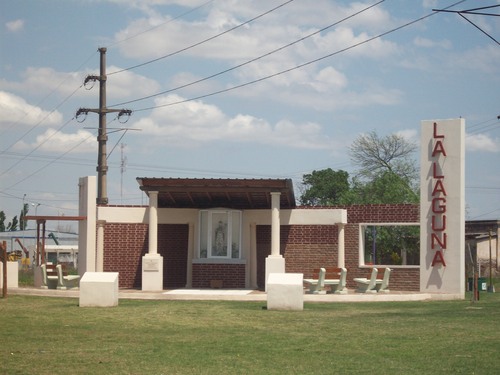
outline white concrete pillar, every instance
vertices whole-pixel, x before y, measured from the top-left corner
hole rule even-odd
[[[338,229],[338,267],[341,268],[345,267],[345,237],[344,232],[345,225],[341,223],[337,223]]]
[[[79,216],[86,216],[87,220],[82,220],[78,222],[79,233],[78,246],[79,250],[78,255],[78,271],[81,277],[86,272],[95,272],[96,260],[96,244],[97,240],[96,235],[96,228],[97,212],[96,199],[97,183],[96,176],[88,176],[79,178]]]
[[[256,224],[255,222],[250,223],[250,224],[250,253],[249,258],[250,262],[249,269],[249,283],[248,287],[252,289],[257,289],[257,253]]]
[[[186,288],[192,288],[192,262],[195,250],[194,245],[195,234],[194,223],[189,223],[188,226],[188,246],[187,261]]]
[[[280,198],[281,192],[271,192],[271,199],[272,219],[271,228],[271,256],[280,256]]]
[[[96,272],[103,272],[104,254],[104,228],[106,221],[104,220],[98,220],[97,223],[97,235],[96,268]]]
[[[163,289],[163,257],[158,252],[158,191],[149,191],[149,225],[148,240],[149,242],[148,253],[142,257],[142,291],[159,291]]]
[[[281,192],[271,192],[271,208],[272,212],[271,229],[271,255],[266,258],[265,288],[267,292],[268,277],[272,273],[285,273],[285,260],[280,253],[280,198]]]
[[[157,214],[158,204],[158,191],[150,191],[149,194],[149,243],[148,254],[153,255],[158,253],[157,247],[158,241],[157,236],[158,238],[158,218]]]

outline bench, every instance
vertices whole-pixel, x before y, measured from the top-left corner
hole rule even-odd
[[[355,283],[356,281],[357,287],[356,292],[363,293],[375,293],[377,292],[376,287],[376,280],[378,272],[378,268],[373,267],[371,273],[368,278],[354,278]]]
[[[56,267],[58,284],[57,282],[57,289],[65,289],[78,288],[80,276],[78,275],[68,275],[66,271],[65,271],[60,263]]]
[[[390,274],[392,270],[389,268],[382,269],[378,269],[374,267],[370,273],[369,277],[365,278],[355,278],[354,281],[356,282],[357,286],[356,292],[363,293],[375,293],[379,292],[384,293],[388,293],[389,280]]]
[[[58,279],[56,266],[53,264],[43,264],[41,265],[42,277],[41,284],[41,288],[46,289],[56,289],[58,284]]]
[[[309,287],[309,292],[312,293],[317,294],[322,293],[326,293],[324,290],[324,283],[326,272],[325,268],[319,268],[321,269],[317,269],[313,270],[313,278],[311,279],[303,279],[303,283],[307,286]]]
[[[383,277],[381,274],[382,270],[380,269],[377,277],[376,288],[377,292],[382,293],[388,293],[391,291],[387,288],[389,287],[389,282],[390,274],[392,270],[389,268],[385,268],[385,269],[383,273]]]
[[[326,273],[324,282],[324,286],[329,286],[332,293],[337,294],[347,294],[346,282],[347,276],[347,272],[346,268],[330,267],[325,267]]]
[[[309,292],[315,294],[322,293],[326,293],[325,286],[330,287],[331,292],[337,294],[347,294],[346,281],[347,271],[345,268],[331,267],[323,267],[325,268],[313,269],[313,279],[304,279],[304,284],[309,287]]]

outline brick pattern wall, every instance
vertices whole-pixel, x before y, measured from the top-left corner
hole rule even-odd
[[[336,266],[337,262],[337,226],[299,225],[292,226],[280,226],[280,254],[285,258],[286,272],[291,273],[304,273],[304,277],[312,277],[313,269],[319,267],[318,264],[326,266]],[[271,252],[271,226],[267,225],[257,225],[257,282],[259,289],[264,289],[265,285],[265,259]]]
[[[158,224],[158,253],[163,256],[163,286],[165,289],[178,288],[186,287],[187,277],[188,240],[189,230],[189,226],[186,224]]]
[[[193,288],[211,288],[211,280],[222,280],[222,288],[245,288],[245,264],[218,264],[208,263],[206,264],[193,264],[192,275],[192,284]]]
[[[106,223],[104,230],[104,272],[119,272],[119,288],[141,288],[142,266],[142,258],[148,251],[148,224],[126,224]],[[163,288],[170,288],[185,287],[187,270],[187,255],[188,225],[166,225],[160,224],[158,228],[158,253],[163,256]]]
[[[119,272],[119,288],[140,288],[142,272],[141,269],[142,256],[148,252],[148,225],[142,224],[123,224],[107,223],[104,228],[104,272]]]
[[[407,223],[414,223],[419,222],[420,218],[419,213],[419,205],[405,204],[382,204],[378,205],[366,205],[338,206],[333,208],[340,208],[347,209],[347,220],[348,224],[345,227],[345,264],[348,271],[348,289],[357,287],[353,280],[356,277],[367,277],[369,270],[365,268],[359,268],[359,223],[389,223],[394,222]],[[419,291],[420,287],[419,270],[412,268],[403,268],[399,267],[394,269],[391,273],[389,289],[394,290],[415,291]]]
[[[280,232],[280,253],[286,258],[286,272],[293,272],[304,273],[304,277],[311,277],[313,268],[337,266],[338,232],[337,226],[325,226],[295,225],[293,226],[282,226]],[[355,288],[354,277],[365,277],[369,273],[368,269],[359,267],[359,223],[419,222],[419,206],[407,204],[385,204],[383,205],[363,205],[328,207],[331,208],[348,209],[348,223],[345,227],[345,264],[348,271],[348,288]],[[270,254],[271,232],[271,226],[257,226],[257,281],[260,289],[264,289],[265,277],[265,258]],[[391,273],[390,284],[391,290],[419,291],[419,270],[410,268],[397,268]]]
[[[280,253],[286,258],[286,272],[303,272],[305,277],[311,277],[313,269],[322,266],[337,266],[338,230],[337,226],[294,225],[280,227]],[[104,230],[104,272],[119,272],[119,287],[124,288],[141,288],[141,265],[142,257],[148,251],[148,224],[126,224],[106,223]],[[358,223],[411,222],[419,222],[419,207],[415,205],[356,205],[333,207],[348,209],[348,223],[345,227],[345,261],[348,272],[348,288],[354,288],[353,277],[365,277],[369,270],[359,267],[358,251],[359,235]],[[164,288],[184,287],[186,283],[188,235],[188,225],[173,225],[161,224],[158,228],[158,251],[164,258]],[[223,280],[224,288],[245,288],[245,265],[235,264],[193,264],[193,287],[200,288],[210,287],[210,280]],[[257,225],[257,276],[259,288],[264,288],[265,268],[265,259],[271,252],[271,226]],[[419,291],[419,269],[398,268],[391,274],[390,289],[395,290]]]

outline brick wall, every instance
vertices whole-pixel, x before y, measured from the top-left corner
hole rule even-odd
[[[121,224],[107,223],[104,228],[104,272],[119,272],[119,287],[124,288],[141,288],[141,275],[142,277],[141,264],[142,256],[147,253],[148,245],[148,225],[144,224]]]
[[[193,264],[192,279],[192,284],[193,288],[211,288],[210,280],[222,280],[222,288],[245,288],[245,264],[216,264],[208,263],[206,264]]]
[[[167,289],[185,287],[187,280],[187,266],[188,244],[189,226],[186,224],[158,224],[158,253],[163,256],[163,287]]]
[[[311,277],[313,269],[322,266],[337,266],[338,230],[336,225],[294,225],[280,227],[280,253],[286,258],[286,272],[303,272],[305,277]],[[148,224],[126,224],[106,223],[104,230],[104,271],[109,272],[119,272],[119,287],[124,288],[141,288],[141,266],[142,256],[148,252]],[[368,270],[360,267],[358,258],[359,223],[412,222],[419,222],[419,207],[415,205],[357,205],[333,207],[348,209],[348,223],[345,227],[345,261],[348,272],[348,288],[354,288],[353,277],[366,277]],[[186,283],[188,235],[188,225],[159,224],[158,229],[158,251],[164,258],[164,288],[184,287]],[[193,288],[210,287],[210,280],[223,280],[224,288],[245,288],[245,265],[235,264],[193,264]],[[264,288],[265,268],[265,258],[270,254],[271,234],[271,225],[257,225],[257,279],[259,288]],[[390,290],[419,291],[419,269],[396,268],[391,275]]]
[[[142,268],[142,258],[148,251],[148,224],[126,224],[106,223],[104,230],[104,272],[119,272],[119,288],[141,288]],[[163,288],[186,287],[187,261],[188,225],[173,225],[159,224],[158,229],[158,253],[163,256]]]
[[[321,267],[337,265],[338,233],[338,226],[328,225],[323,226],[299,225],[282,226],[280,232],[280,252],[286,260],[286,272],[293,272],[304,273],[304,277],[312,277],[312,269]],[[345,264],[348,271],[348,288],[355,288],[354,277],[365,277],[369,273],[368,269],[359,267],[359,223],[419,222],[419,206],[406,204],[385,204],[383,205],[361,205],[332,207],[347,209],[348,213],[348,223],[345,227]],[[257,280],[259,288],[263,290],[265,279],[265,258],[270,254],[271,232],[271,226],[257,226]],[[394,290],[419,291],[419,270],[411,268],[395,268],[391,274],[390,289]]]

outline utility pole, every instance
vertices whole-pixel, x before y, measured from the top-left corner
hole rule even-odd
[[[120,193],[121,203],[123,203],[123,177],[124,171],[125,173],[127,159],[126,156],[124,158],[124,147],[127,146],[123,143],[121,143],[121,161],[120,168],[121,174],[120,189]]]
[[[100,85],[99,96],[99,109],[81,108],[75,113],[77,118],[81,113],[86,115],[90,112],[99,114],[99,124],[97,140],[98,140],[98,160],[96,170],[98,173],[98,189],[96,203],[99,205],[104,205],[108,204],[107,189],[107,173],[108,169],[107,162],[107,153],[106,146],[108,138],[106,127],[106,113],[118,113],[118,117],[131,114],[131,110],[121,109],[108,109],[106,106],[106,83],[107,79],[106,72],[106,53],[107,50],[104,46],[98,49],[100,53],[100,76],[90,75],[85,78],[84,85],[90,81],[99,81]]]

